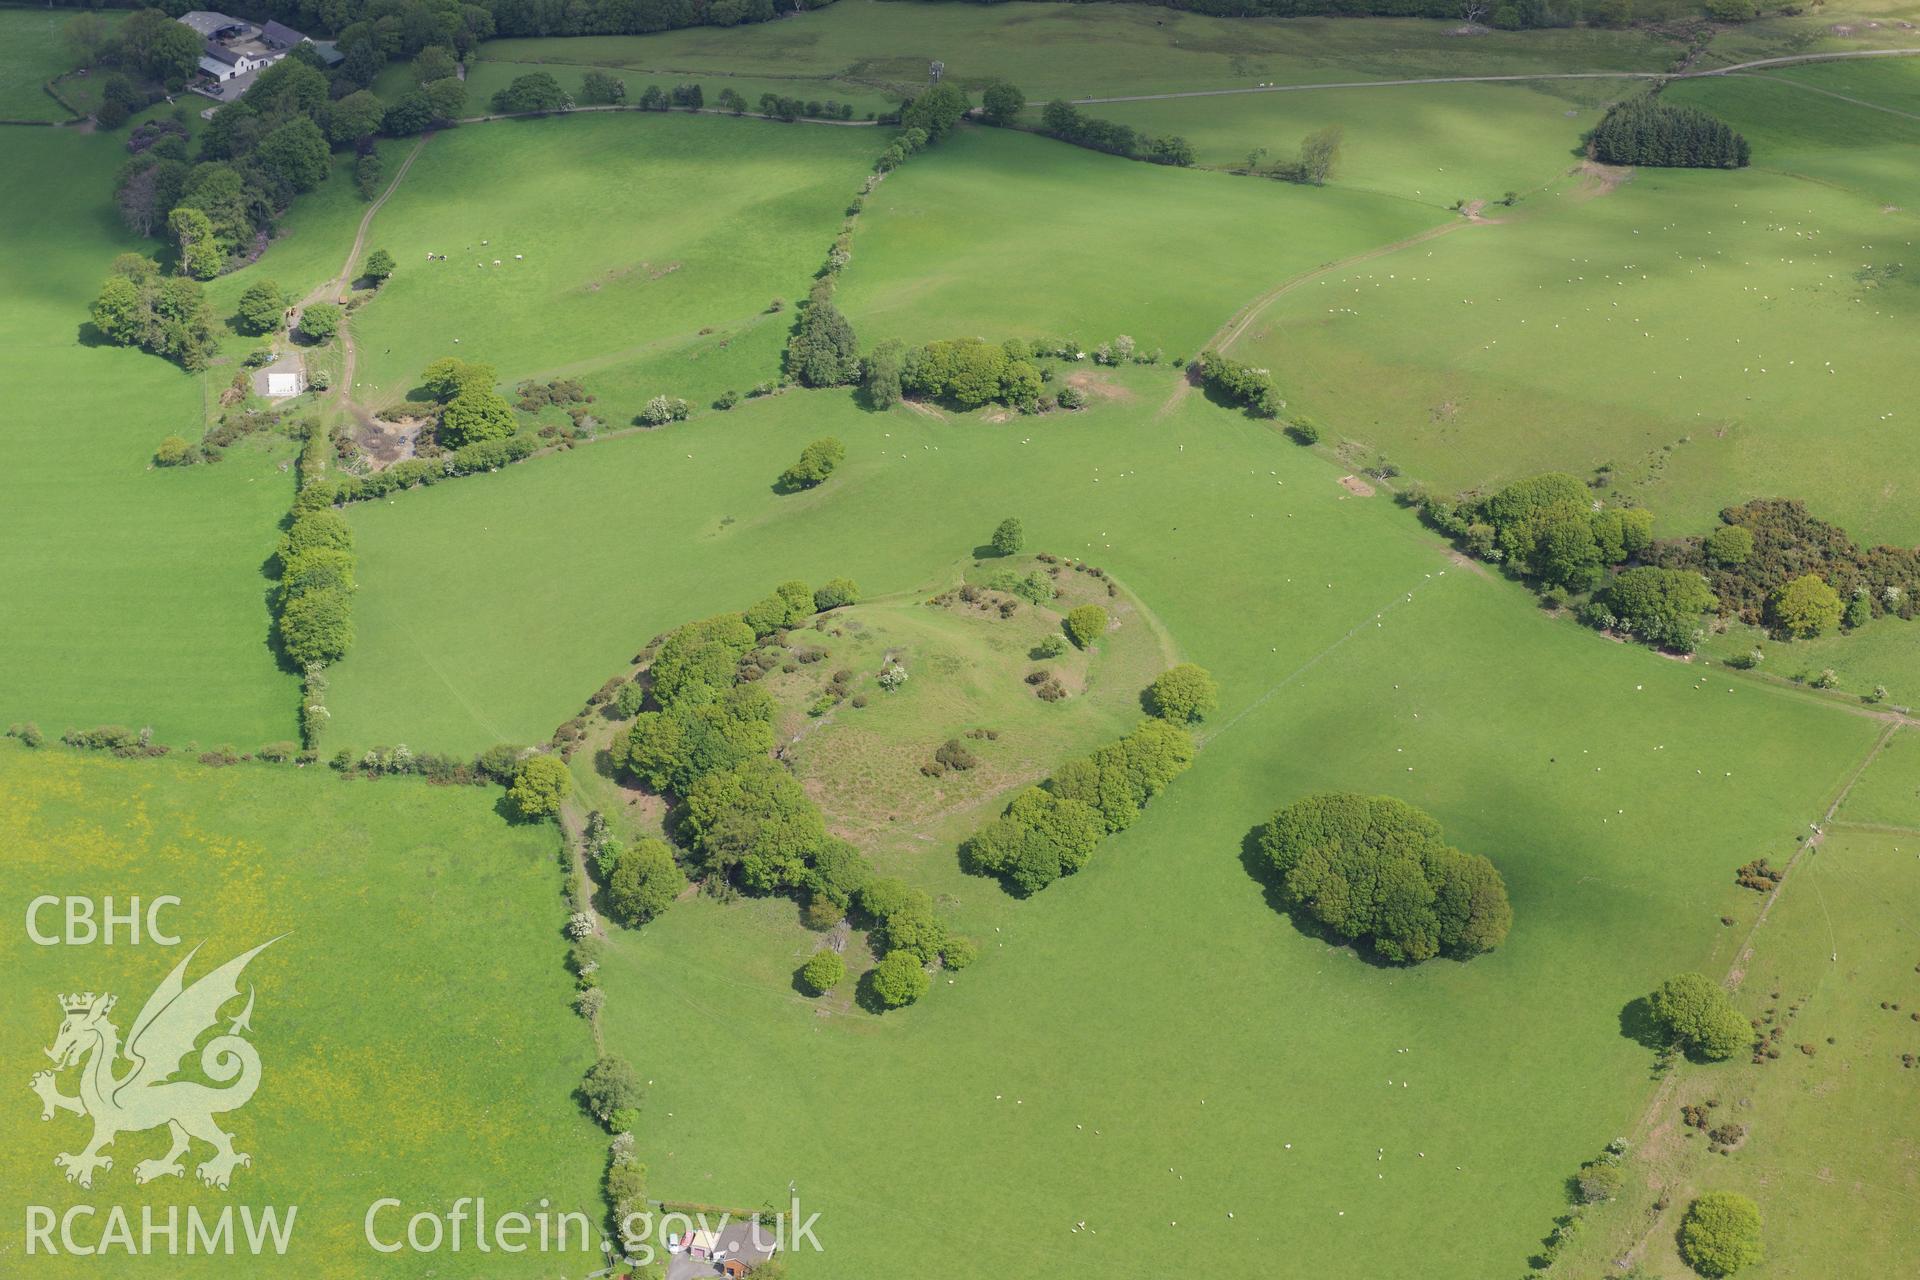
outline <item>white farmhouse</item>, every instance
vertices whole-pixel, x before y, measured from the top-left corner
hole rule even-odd
[[[203,48],[198,64],[202,77],[193,89],[220,102],[232,102],[244,94],[259,71],[283,58],[298,45],[311,42],[307,36],[274,20],[262,26],[217,11],[188,11],[177,20],[202,38]],[[315,45],[329,64],[340,59],[331,45]]]

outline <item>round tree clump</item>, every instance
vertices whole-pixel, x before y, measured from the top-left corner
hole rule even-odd
[[[329,303],[315,303],[303,309],[299,321],[299,332],[311,343],[322,343],[331,339],[339,331],[342,315],[340,307]]]
[[[1024,545],[1024,532],[1021,520],[1010,517],[1000,522],[991,535],[990,544],[996,554],[1002,556],[1010,556],[1019,552]]]
[[[1079,606],[1069,611],[1064,620],[1065,631],[1076,646],[1085,649],[1104,633],[1108,625],[1108,613],[1101,606],[1089,604]]]
[[[1147,691],[1148,703],[1155,714],[1176,723],[1188,723],[1201,720],[1218,706],[1218,684],[1206,669],[1191,663],[1182,663],[1170,669],[1154,680]]]
[[[642,1090],[636,1071],[626,1059],[617,1055],[602,1056],[588,1071],[579,1088],[579,1095],[588,1112],[612,1130],[624,1129],[626,1121],[637,1116],[642,1096]]]
[[[1467,958],[1504,943],[1513,918],[1503,879],[1488,859],[1445,844],[1439,824],[1419,809],[1393,798],[1326,792],[1304,798],[1278,811],[1259,833],[1259,848],[1279,877],[1283,901],[1344,938],[1368,940],[1379,955],[1394,962],[1415,963],[1446,953]]]
[[[834,988],[845,976],[846,966],[840,953],[830,950],[823,950],[814,954],[801,969],[800,976],[803,985],[816,996],[825,994]]]
[[[280,641],[287,655],[300,667],[324,666],[336,661],[350,648],[354,635],[351,603],[345,591],[337,588],[325,588],[303,592],[289,599],[282,609],[278,621]]]
[[[978,957],[978,946],[972,939],[958,935],[947,935],[941,943],[941,956],[942,966],[949,971],[958,971],[971,965]]]
[[[438,433],[439,442],[446,447],[457,448],[513,435],[516,423],[511,405],[499,394],[489,389],[473,388],[459,393],[450,400],[442,412]]]
[[[1576,1176],[1577,1197],[1581,1203],[1597,1203],[1611,1199],[1618,1194],[1624,1183],[1624,1174],[1619,1166],[1606,1160],[1584,1164]]]
[[[521,814],[530,818],[546,817],[557,813],[572,790],[572,777],[565,763],[552,755],[533,755],[520,763],[508,792],[508,798]]]
[[[1705,553],[1710,563],[1721,566],[1735,566],[1745,563],[1750,557],[1754,549],[1754,540],[1750,531],[1744,527],[1735,525],[1723,525],[1714,530],[1705,540]]]
[[[620,853],[608,878],[607,903],[613,914],[629,925],[638,926],[663,913],[688,885],[667,843],[658,839],[646,838]]]
[[[905,950],[895,950],[886,955],[869,975],[874,996],[885,1008],[898,1008],[912,1003],[926,994],[930,986],[930,980],[918,956]]]
[[[1810,638],[1832,629],[1841,621],[1843,606],[1838,594],[1829,584],[1814,574],[1806,574],[1794,579],[1776,593],[1771,603],[1774,622],[1783,630],[1795,638]]]
[[[1758,1206],[1750,1199],[1732,1192],[1710,1192],[1696,1199],[1689,1208],[1681,1226],[1680,1243],[1682,1256],[1693,1269],[1704,1276],[1715,1278],[1729,1276],[1746,1267],[1760,1262],[1764,1255],[1761,1239],[1761,1216]]]
[[[1752,1026],[1733,1005],[1725,988],[1700,974],[1689,972],[1670,977],[1648,998],[1651,1014],[1680,1046],[1697,1057],[1716,1061],[1725,1059],[1753,1044]]]

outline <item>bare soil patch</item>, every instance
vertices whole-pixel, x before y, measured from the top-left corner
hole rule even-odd
[[[1116,383],[1104,371],[1086,370],[1067,375],[1066,383],[1086,396],[1118,402],[1124,402],[1134,400],[1134,394],[1131,390]]]
[[[1491,576],[1483,563],[1455,549],[1448,547],[1445,552],[1449,563],[1458,568],[1466,570],[1484,578]]]
[[[1374,486],[1355,475],[1350,474],[1341,477],[1338,483],[1350,493],[1360,497],[1373,497],[1376,492]]]
[[[1582,177],[1583,181],[1575,193],[1577,198],[1589,199],[1607,196],[1634,176],[1634,169],[1630,166],[1614,166],[1589,159],[1582,162],[1575,171]]]
[[[606,285],[615,283],[637,274],[644,274],[647,280],[657,280],[677,271],[683,266],[679,261],[658,265],[643,261],[622,267],[611,269],[583,286],[585,292],[597,292]]]
[[[393,464],[416,456],[416,441],[421,431],[429,422],[423,418],[403,418],[393,422],[371,419],[363,421],[355,433],[356,443],[374,471],[382,470]]]

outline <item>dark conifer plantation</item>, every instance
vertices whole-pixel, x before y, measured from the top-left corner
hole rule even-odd
[[[1724,122],[1696,107],[1665,102],[1654,95],[1615,105],[1589,136],[1595,158],[1610,164],[1667,167],[1736,168],[1748,165],[1751,152],[1747,140]]]

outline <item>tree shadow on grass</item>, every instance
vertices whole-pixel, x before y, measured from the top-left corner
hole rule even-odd
[[[1643,1047],[1656,1051],[1665,1050],[1669,1045],[1670,1038],[1652,1012],[1649,997],[1642,995],[1628,1002],[1620,1012],[1618,1021],[1621,1034],[1626,1038]]]
[[[854,995],[854,1003],[864,1011],[877,1016],[893,1012],[874,990],[874,979],[877,969],[870,969],[859,976]]]
[[[1322,942],[1329,947],[1346,950],[1368,966],[1386,970],[1398,970],[1408,966],[1384,958],[1362,942],[1342,935],[1317,920],[1307,911],[1290,903],[1286,897],[1280,876],[1260,847],[1260,838],[1264,823],[1251,828],[1242,840],[1240,860],[1249,877],[1260,885],[1267,905],[1278,914],[1285,916],[1303,936]]]
[[[496,815],[511,826],[520,827],[535,826],[549,821],[546,815],[532,816],[524,813],[504,789],[494,802],[493,808]]]

